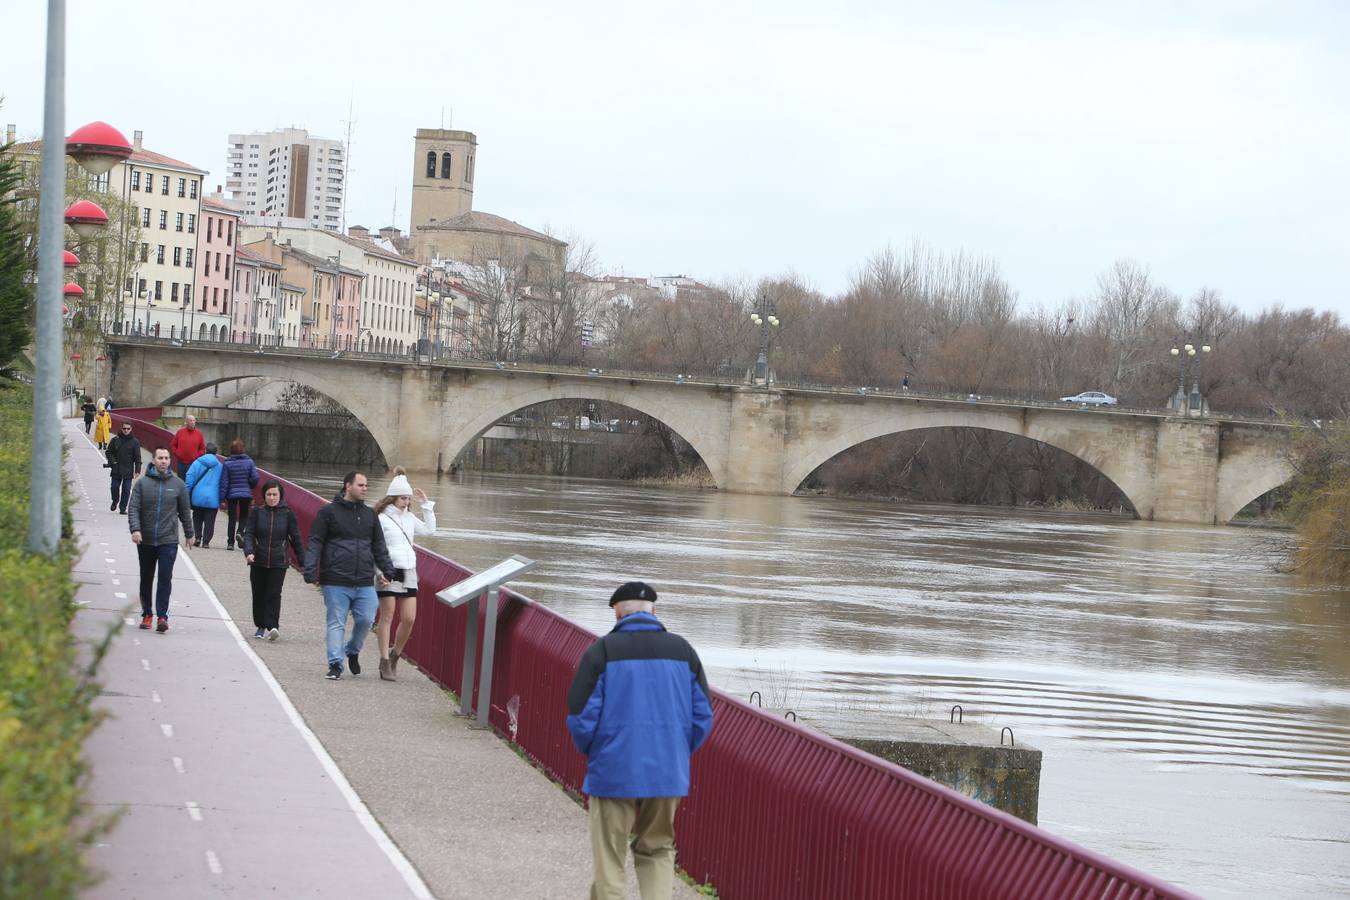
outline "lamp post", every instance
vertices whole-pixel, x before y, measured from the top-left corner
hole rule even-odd
[[[60,375],[64,357],[62,328],[63,254],[62,210],[65,204],[65,156],[69,151],[84,168],[100,175],[131,153],[130,145],[109,125],[97,140],[78,139],[67,145],[65,134],[65,0],[48,0],[45,69],[44,118],[40,179],[37,290],[35,317],[35,364],[31,476],[29,502],[30,513],[27,546],[30,551],[53,556],[60,544],[62,490],[61,486]],[[96,204],[86,201],[73,205],[65,220],[83,236],[108,220]]]
[[[1206,343],[1198,347],[1188,341],[1183,341],[1181,345],[1172,347],[1169,353],[1178,360],[1178,386],[1173,402],[1174,411],[1180,415],[1188,415],[1188,407],[1192,414],[1199,415],[1203,413],[1203,403],[1200,391],[1200,365],[1204,355],[1212,352],[1212,347]],[[1193,373],[1193,389],[1188,399],[1186,389],[1186,373],[1188,360],[1190,359]]]
[[[779,321],[775,314],[775,308],[766,293],[761,293],[750,316],[751,321],[760,327],[760,347],[752,381],[759,384],[768,384],[770,380],[770,373],[768,364],[769,331],[771,326],[779,326]]]

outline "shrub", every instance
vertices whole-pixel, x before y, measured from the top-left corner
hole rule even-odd
[[[64,541],[55,559],[29,554],[24,547],[27,535],[32,395],[28,388],[0,378],[0,585],[5,586],[0,594],[0,898],[73,898],[91,880],[82,858],[83,847],[110,822],[91,819],[83,799],[85,772],[80,747],[98,720],[91,703],[98,690],[87,671],[81,673],[70,626],[75,610],[72,568],[76,555],[68,503],[64,517]]]

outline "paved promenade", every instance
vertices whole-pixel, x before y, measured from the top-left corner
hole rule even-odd
[[[517,757],[506,743],[455,715],[446,694],[405,662],[396,684],[379,681],[374,634],[363,651],[363,675],[326,682],[322,599],[293,572],[288,575],[282,607],[281,640],[273,645],[242,636],[253,634],[247,572],[241,553],[221,549],[180,551],[167,635],[137,630],[137,564],[124,517],[108,511],[107,475],[99,455],[73,420],[67,426],[76,525],[86,549],[75,576],[82,582],[76,636],[93,641],[120,618],[125,623],[103,664],[100,707],[110,714],[87,744],[92,798],[100,809],[126,808],[120,823],[90,854],[105,878],[87,897],[302,897],[579,898],[588,895],[590,863],[586,813],[549,780]],[[697,898],[695,890],[677,882],[676,897]],[[224,548],[222,514],[213,545]],[[637,896],[630,865],[630,896]]]

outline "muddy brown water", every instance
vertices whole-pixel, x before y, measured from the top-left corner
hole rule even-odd
[[[425,545],[476,569],[518,552],[542,562],[517,588],[596,632],[613,624],[606,598],[619,582],[638,577],[658,588],[663,621],[695,643],[717,687],[743,697],[758,688],[770,704],[795,708],[828,726],[832,714],[946,717],[951,704],[1042,749],[1041,827],[1209,897],[1350,897],[1350,593],[1307,587],[1273,569],[1273,546],[1288,536],[1255,529],[1167,525],[1094,515],[855,501],[815,497],[756,497],[598,481],[473,475],[415,479],[437,502],[438,534]],[[331,497],[341,480],[336,471],[280,467],[280,473]],[[382,493],[388,477],[375,475],[370,500]]]

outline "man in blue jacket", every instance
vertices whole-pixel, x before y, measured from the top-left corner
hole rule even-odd
[[[583,792],[588,794],[594,871],[590,900],[623,900],[624,869],[631,833],[635,868],[643,900],[672,897],[675,852],[673,819],[681,798],[688,794],[690,757],[710,733],[713,717],[706,677],[696,652],[683,638],[667,632],[653,613],[657,593],[642,581],[622,584],[609,599],[618,622],[611,632],[594,643],[583,656],[569,692],[567,726],[579,751],[589,757]]]

